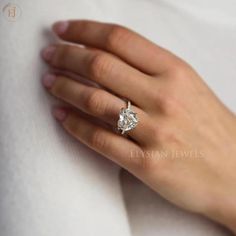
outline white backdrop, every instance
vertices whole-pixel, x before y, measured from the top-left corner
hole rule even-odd
[[[2,236],[36,236],[115,235],[133,235],[137,236],[156,235],[228,235],[227,231],[204,218],[183,211],[171,205],[129,175],[124,174],[120,181],[118,167],[81,145],[63,131],[50,115],[50,107],[57,102],[45,92],[40,83],[41,75],[47,70],[39,55],[40,49],[55,39],[49,30],[52,23],[57,20],[71,18],[86,18],[121,23],[141,33],[162,46],[166,47],[185,59],[197,70],[228,107],[236,112],[236,59],[236,0],[230,0],[112,0],[43,0],[39,1],[25,0],[14,0],[21,12],[21,16],[13,23],[6,18],[3,9],[9,1],[1,0],[0,39],[0,110],[0,214],[0,231]]]

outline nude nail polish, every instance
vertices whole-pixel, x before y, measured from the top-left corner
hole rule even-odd
[[[44,49],[43,49],[42,53],[42,57],[47,61],[50,61],[52,58],[56,49],[56,47],[52,45],[50,46],[49,46]]]
[[[52,74],[53,73],[48,73],[44,75],[42,81],[43,85],[47,88],[50,89],[53,85],[53,84],[56,79],[56,75]]]
[[[67,116],[67,111],[63,108],[58,107],[54,107],[52,110],[52,113],[53,115],[57,120],[61,122],[65,120]]]
[[[61,35],[65,33],[69,25],[69,22],[67,21],[59,21],[55,23],[54,22],[53,29],[53,30],[56,34]]]

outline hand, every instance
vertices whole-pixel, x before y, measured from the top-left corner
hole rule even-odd
[[[68,106],[59,107],[54,109],[53,113],[62,126],[72,135],[83,143],[129,171],[164,197],[175,204],[186,209],[206,216],[225,225],[236,233],[236,117],[219,100],[198,75],[188,64],[168,51],[156,45],[138,34],[118,25],[87,21],[74,20],[55,24],[52,29],[62,39],[73,44],[60,43],[52,45],[44,50],[42,54],[46,62],[51,66],[65,72],[46,74],[43,79],[43,84],[52,95],[66,102]],[[128,138],[119,134],[112,129],[116,126],[120,109],[126,106],[123,97],[131,101],[133,110],[138,114],[139,122],[136,127],[128,132]],[[68,74],[76,74],[99,85],[95,86],[71,78]]]

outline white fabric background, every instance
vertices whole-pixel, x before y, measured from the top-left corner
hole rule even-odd
[[[236,29],[236,0],[121,0],[117,1],[105,0],[43,0],[39,1],[25,0],[15,0],[22,10],[22,16],[15,22],[8,22],[1,14],[0,27],[0,76],[0,128],[1,132],[0,141],[0,231],[2,236],[22,236],[107,235],[133,235],[137,236],[150,235],[230,235],[226,230],[202,217],[187,213],[171,205],[129,175],[123,175],[120,182],[118,167],[81,145],[63,131],[50,115],[50,107],[57,102],[45,92],[40,83],[41,75],[47,69],[39,55],[39,50],[54,39],[48,28],[53,22],[60,19],[75,18],[86,18],[117,22],[132,28],[159,44],[170,49],[185,59],[196,68],[210,86],[231,109],[236,111],[236,97],[235,93],[236,77]],[[0,0],[1,9],[8,1]]]

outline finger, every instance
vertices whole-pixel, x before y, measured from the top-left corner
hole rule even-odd
[[[98,118],[103,121],[109,124],[113,127],[116,127],[119,116],[120,109],[126,106],[125,102],[121,99],[102,89],[97,88],[85,85],[69,78],[64,76],[51,74],[46,74],[43,79],[43,83],[52,95],[70,104],[84,112],[88,114]],[[131,137],[139,143],[143,145],[147,144],[149,139],[148,130],[152,128],[148,124],[150,123],[147,114],[137,107],[132,106],[132,110],[137,113],[139,120],[138,125],[132,130],[128,132],[129,136]],[[145,129],[145,133],[141,132]]]
[[[63,39],[67,41],[78,43],[108,51],[118,56],[131,65],[146,73],[151,74],[158,74],[163,72],[171,67],[173,61],[177,59],[173,54],[138,34],[124,27],[114,24],[110,24],[92,21],[84,20],[72,20],[68,21],[55,23],[53,27],[54,31]]]
[[[109,130],[95,124],[84,118],[76,112],[70,109],[66,108],[54,108],[53,113],[57,120],[59,120],[66,131],[74,137],[89,147],[108,158],[119,165],[129,170],[136,168],[142,165],[140,158],[132,158],[133,153],[141,153],[142,151],[140,147],[132,141],[114,133]]]
[[[139,95],[141,94],[148,99],[149,95],[150,87],[149,83],[152,78],[141,72],[135,69],[124,62],[108,53],[97,50],[92,50],[64,44],[60,44],[51,46],[45,49],[42,54],[45,60],[51,65],[58,68],[76,73],[81,75],[103,86],[112,91],[120,96],[125,97],[132,101],[134,103],[142,107],[143,107],[147,104],[147,100],[143,101],[145,100]],[[51,53],[53,49],[53,53],[49,54]]]

